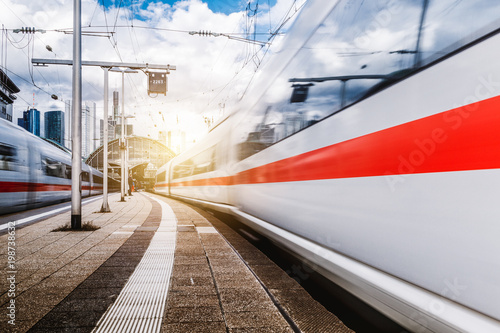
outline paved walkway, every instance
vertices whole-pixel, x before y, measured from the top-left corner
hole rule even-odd
[[[151,211],[152,203],[145,196],[137,195],[127,198],[127,202],[119,202],[120,196],[115,194],[109,197],[109,203],[112,213],[98,213],[102,202],[98,200],[82,207],[82,223],[90,222],[101,229],[94,231],[53,231],[57,228],[66,225],[70,219],[70,212],[64,213],[40,222],[15,230],[15,271],[14,275],[16,285],[14,298],[9,295],[10,283],[6,283],[7,279],[7,270],[2,270],[0,289],[0,302],[3,314],[0,323],[0,332],[25,332],[48,313],[120,248],[131,235],[135,228],[143,224]],[[0,261],[5,268],[8,261],[8,234],[0,237]],[[7,322],[6,309],[11,299],[15,300],[15,329]]]
[[[175,259],[171,276],[162,282],[168,290],[168,296],[159,296],[154,311],[141,311],[150,315],[143,318],[143,322],[159,320],[156,332],[267,332],[351,332],[337,318],[312,299],[299,285],[264,255],[231,229],[208,213],[180,202],[150,194],[135,193],[124,203],[119,201],[119,195],[111,195],[109,201],[112,213],[98,213],[102,201],[98,200],[83,207],[82,214],[83,222],[91,222],[100,229],[93,231],[53,231],[71,220],[69,212],[15,230],[15,274],[2,269],[0,288],[0,332],[92,332],[97,326],[107,333],[102,318],[117,316],[112,308],[123,296],[127,284],[137,272],[146,258],[154,243],[153,237],[162,232],[174,233]],[[4,266],[9,262],[8,234],[0,236],[0,257]],[[176,227],[161,227],[169,206],[173,211]],[[130,325],[130,332],[145,332],[144,327]],[[9,323],[8,313],[15,313],[15,327]],[[15,288],[8,282],[11,275],[15,280]],[[145,296],[139,292],[131,292],[140,298]],[[12,301],[15,305],[15,311],[8,308]],[[124,332],[123,327],[116,332]]]

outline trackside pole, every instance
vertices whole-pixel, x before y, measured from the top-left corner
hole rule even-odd
[[[71,197],[72,202],[71,207],[71,229],[81,229],[81,180],[82,158],[81,153],[82,149],[81,134],[81,104],[82,106],[81,76],[81,0],[74,0],[74,5],[73,12],[74,16],[73,29],[73,55],[72,88],[72,170],[71,174],[72,178]]]
[[[105,67],[104,68],[104,107],[103,142],[103,201],[101,209],[101,212],[110,212],[108,201],[108,139],[108,80],[109,68]]]
[[[124,121],[125,117],[124,112],[124,73],[122,70],[122,90],[121,113],[121,138],[120,143],[121,165],[121,202],[125,202],[125,189],[126,191],[125,185],[128,179],[126,174],[125,165],[125,126]]]

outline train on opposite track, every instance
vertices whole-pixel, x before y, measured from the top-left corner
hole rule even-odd
[[[24,129],[0,118],[0,215],[39,207],[71,199],[71,154],[54,144],[32,134]],[[103,176],[101,172],[82,163],[81,182],[82,197],[103,194]],[[109,178],[108,182],[110,191],[119,190],[119,182]]]
[[[422,332],[500,332],[500,130],[500,1],[432,1],[356,0],[312,1],[307,2],[283,41],[281,48],[261,71],[239,105],[201,141],[158,169],[155,191],[230,214],[295,254],[335,283],[411,331]]]

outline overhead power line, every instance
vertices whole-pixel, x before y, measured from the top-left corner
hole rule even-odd
[[[193,31],[189,31],[190,36],[191,35],[198,35],[204,37],[213,36],[211,37],[216,37],[223,36],[233,40],[245,42],[259,45],[263,46],[267,44],[267,42],[263,42],[253,39],[249,39],[240,37],[232,36],[228,34],[220,33],[216,33],[208,31],[197,31],[199,32]]]

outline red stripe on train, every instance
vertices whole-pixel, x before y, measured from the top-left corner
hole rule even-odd
[[[241,172],[231,177],[187,181],[172,183],[172,186],[184,186],[231,185],[315,180],[408,174],[491,169],[500,168],[500,136],[497,131],[500,126],[500,96],[454,109],[366,135]]]
[[[67,185],[47,184],[39,183],[17,182],[0,182],[0,192],[18,192],[37,191],[35,192],[44,191],[71,191],[71,185]]]
[[[2,192],[6,193],[7,192],[36,192],[59,191],[71,191],[71,185],[46,184],[40,183],[16,182],[0,182],[0,193]],[[101,186],[92,187],[92,190],[101,190],[104,188]],[[82,186],[82,190],[91,190],[91,186]]]

